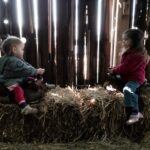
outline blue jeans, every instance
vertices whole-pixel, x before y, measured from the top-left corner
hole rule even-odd
[[[135,110],[137,113],[139,110],[138,97],[139,97],[137,93],[136,94],[137,89],[141,86],[140,84],[134,81],[130,81],[126,83],[123,89],[124,97],[125,108],[126,107],[132,107],[134,111]]]

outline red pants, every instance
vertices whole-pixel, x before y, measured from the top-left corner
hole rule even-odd
[[[20,86],[16,84],[17,85],[13,85],[9,87],[8,86],[8,90],[14,93],[15,95],[15,101],[19,104],[24,103],[25,102],[24,91],[21,86]]]

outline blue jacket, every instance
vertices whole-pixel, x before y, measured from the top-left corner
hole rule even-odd
[[[31,65],[25,61],[18,58],[14,56],[4,56],[0,58],[0,83],[2,83],[7,87],[17,83],[21,83],[28,77],[32,76],[36,76],[37,74],[37,69],[35,68]]]

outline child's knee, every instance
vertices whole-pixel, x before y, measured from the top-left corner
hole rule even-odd
[[[127,86],[126,85],[123,89],[123,91],[124,95],[133,93],[132,89]]]

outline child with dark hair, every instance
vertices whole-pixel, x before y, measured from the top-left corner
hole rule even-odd
[[[3,41],[2,45],[2,49],[5,54],[4,56],[0,58],[0,83],[2,83],[9,91],[14,93],[15,97],[15,100],[19,105],[21,109],[22,114],[26,115],[29,114],[33,114],[37,113],[37,109],[35,108],[33,108],[29,105],[27,103],[25,99],[23,87],[22,89],[21,84],[29,77],[34,77],[38,75],[38,74],[41,75],[45,72],[45,69],[39,68],[37,69],[25,61],[24,61],[23,57],[24,51],[24,43],[18,38],[14,36],[11,36],[9,37]]]
[[[128,119],[126,123],[127,124],[129,125],[139,121],[140,118],[143,118],[143,114],[139,111],[139,96],[137,93],[138,88],[144,83],[145,79],[145,69],[148,62],[148,56],[146,51],[144,47],[144,35],[142,31],[138,29],[129,29],[125,31],[122,36],[122,44],[125,50],[124,50],[122,54],[121,63],[117,66],[108,70],[111,75],[120,75],[120,79],[123,81],[124,85],[123,89],[125,108]]]

